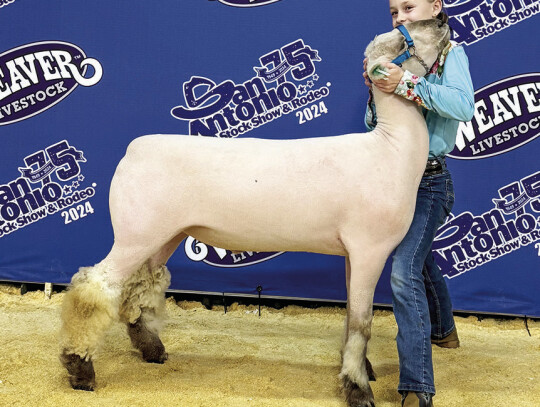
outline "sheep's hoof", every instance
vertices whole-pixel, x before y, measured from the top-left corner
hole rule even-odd
[[[73,377],[70,377],[70,383],[73,389],[75,390],[94,391],[94,385],[91,384],[79,383],[77,379]]]
[[[349,407],[375,407],[374,397],[371,389],[369,385],[365,388],[360,387],[347,376],[343,377],[343,389]]]
[[[75,354],[67,354],[65,350],[60,357],[62,363],[70,375],[69,379],[72,389],[78,390],[93,391],[95,386],[95,375],[92,360],[87,361]]]
[[[158,335],[152,332],[143,323],[140,318],[133,324],[128,324],[128,332],[133,346],[141,351],[144,360],[149,363],[155,363],[162,364],[168,359],[168,355],[165,351],[165,348]]]
[[[153,348],[152,350],[146,351],[142,350],[142,356],[145,361],[149,363],[153,363],[162,364],[168,359],[168,355],[165,351],[163,346],[162,352]]]
[[[165,353],[162,357],[156,358],[149,358],[145,359],[146,362],[151,363],[164,364],[164,362],[168,359],[168,355],[166,354]]]

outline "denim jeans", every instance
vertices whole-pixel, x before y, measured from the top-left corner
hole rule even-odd
[[[451,211],[454,201],[454,193],[452,180],[449,171],[444,169],[444,173],[423,177],[420,184],[413,221],[405,237],[396,249],[392,263],[391,282],[394,313],[398,327],[397,344],[399,356],[400,378],[398,391],[422,392],[435,394],[431,344],[431,337],[440,339],[448,335],[454,328],[451,299],[440,269],[435,262],[431,251],[432,243],[438,229]]]

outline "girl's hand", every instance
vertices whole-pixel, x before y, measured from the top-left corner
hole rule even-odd
[[[366,87],[367,86],[370,90],[372,86],[372,84],[369,80],[367,72],[366,73],[367,67],[367,63],[368,59],[366,57],[363,61],[363,68],[364,70],[363,75]]]
[[[373,84],[380,90],[387,93],[393,93],[400,81],[403,75],[404,71],[398,65],[391,63],[385,63],[381,65],[383,65],[385,69],[390,75],[383,79],[373,81]]]

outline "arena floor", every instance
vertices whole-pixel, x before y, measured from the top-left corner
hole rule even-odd
[[[169,321],[161,336],[170,358],[164,365],[145,364],[132,347],[123,326],[115,324],[108,334],[99,357],[95,362],[97,388],[95,392],[74,391],[69,386],[66,373],[58,360],[57,332],[59,328],[59,311],[63,293],[54,294],[51,299],[46,299],[43,292],[33,291],[21,296],[18,288],[8,285],[0,285],[0,406],[177,406],[196,407],[200,406],[235,407],[253,406],[282,407],[345,407],[339,388],[340,351],[344,314],[343,308],[307,309],[291,306],[278,310],[263,307],[261,319],[257,314],[257,308],[233,304],[225,315],[221,306],[208,311],[200,303],[167,301]],[[540,321],[528,321],[529,335],[523,319],[505,320],[466,318],[456,319],[462,347],[453,351],[434,347],[434,358],[437,393],[433,403],[438,407],[470,406],[481,407],[505,406],[540,407]],[[397,329],[392,313],[385,311],[376,311],[369,354],[378,378],[372,385],[378,407],[399,406],[399,396],[395,389],[398,381],[398,365],[395,338]]]

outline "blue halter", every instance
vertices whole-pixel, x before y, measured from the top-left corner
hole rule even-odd
[[[401,67],[403,62],[412,57],[416,58],[420,64],[425,68],[426,74],[430,71],[429,67],[426,64],[416,53],[416,49],[413,40],[408,31],[402,24],[396,27],[404,37],[407,45],[407,49],[401,54],[394,58],[391,62]],[[372,79],[368,77],[369,82],[372,83]]]
[[[402,63],[408,59],[412,57],[416,58],[421,65],[422,65],[426,72],[426,75],[429,71],[429,68],[423,60],[417,55],[415,46],[411,36],[408,31],[404,25],[400,25],[396,27],[404,37],[408,48],[391,62],[401,67]]]
[[[416,54],[416,50],[414,44],[414,42],[411,37],[408,31],[403,24],[396,27],[401,33],[404,37],[408,48],[391,62],[401,67],[402,63]],[[411,49],[415,51],[412,55],[410,51]]]

